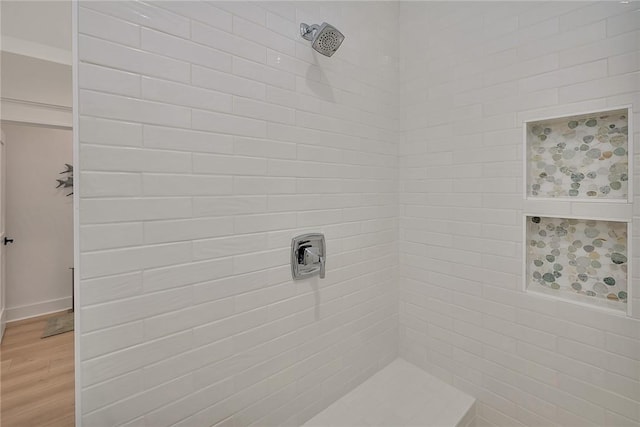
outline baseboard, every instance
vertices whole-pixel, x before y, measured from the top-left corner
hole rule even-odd
[[[39,316],[72,308],[72,297],[59,298],[61,299],[50,300],[28,305],[8,308],[5,309],[7,322],[11,322]]]

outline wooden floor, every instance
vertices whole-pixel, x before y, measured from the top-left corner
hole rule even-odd
[[[45,327],[47,319],[53,315],[47,315],[7,325],[4,337],[0,346],[0,426],[5,427],[29,427],[36,426],[59,427],[74,427],[74,333],[70,332],[42,339],[41,335]]]

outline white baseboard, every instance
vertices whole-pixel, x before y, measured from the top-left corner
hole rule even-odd
[[[72,308],[72,299],[70,296],[68,297],[40,302],[33,304],[15,307],[8,307],[5,309],[7,322],[12,322],[55,312],[61,311]]]

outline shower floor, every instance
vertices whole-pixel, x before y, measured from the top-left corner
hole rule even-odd
[[[304,424],[303,427],[347,427],[364,426],[405,427],[414,426],[447,427],[467,427],[473,420],[475,399],[402,359],[397,359]]]

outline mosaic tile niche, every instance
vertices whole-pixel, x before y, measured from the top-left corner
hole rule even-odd
[[[526,123],[527,163],[527,192],[529,197],[588,199],[615,199],[626,200],[628,196],[628,181],[629,177],[628,162],[628,109],[622,109],[585,115],[556,118]]]
[[[627,301],[627,223],[622,222],[527,216],[527,252],[526,256],[527,268],[527,290],[545,293],[563,298],[626,311]]]

